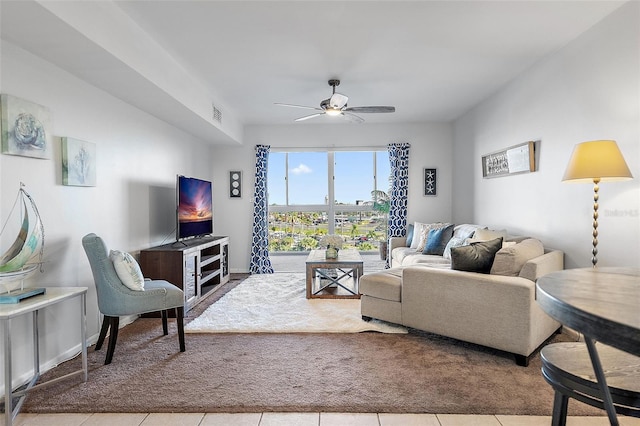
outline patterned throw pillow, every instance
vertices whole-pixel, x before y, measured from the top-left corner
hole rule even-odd
[[[451,249],[455,247],[458,247],[466,245],[465,238],[461,238],[454,236],[449,240],[449,241],[445,247],[445,248],[443,252],[443,257],[450,260],[451,258]]]
[[[136,291],[144,291],[144,277],[138,264],[131,254],[116,250],[111,250],[109,257],[113,263],[116,273],[123,284],[130,289]]]
[[[451,256],[452,260],[451,269],[465,271],[489,274],[496,254],[501,249],[503,240],[501,237],[493,240],[481,242],[473,242],[467,246],[456,247],[451,249]]]

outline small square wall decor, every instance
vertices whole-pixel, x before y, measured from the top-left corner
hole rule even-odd
[[[242,198],[242,171],[229,171],[229,194],[230,198]]]
[[[424,196],[437,196],[437,168],[424,168]]]
[[[72,186],[96,186],[96,147],[94,143],[89,142],[67,137],[62,137],[62,175],[63,185]]]
[[[44,159],[51,159],[51,146],[52,142],[50,113],[49,108],[3,93],[0,97],[1,113],[1,135],[2,153]]]

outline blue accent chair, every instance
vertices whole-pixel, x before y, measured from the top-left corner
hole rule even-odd
[[[121,282],[109,257],[107,247],[101,238],[95,234],[91,233],[83,237],[82,244],[89,260],[95,283],[99,310],[104,316],[100,334],[94,350],[100,350],[110,327],[110,335],[108,348],[104,365],[111,363],[117,340],[120,316],[134,315],[161,311],[163,330],[164,335],[168,335],[167,314],[168,309],[175,309],[177,323],[180,351],[185,352],[184,325],[183,321],[184,313],[184,292],[174,285],[164,280],[145,280],[144,291],[135,291],[128,288]]]

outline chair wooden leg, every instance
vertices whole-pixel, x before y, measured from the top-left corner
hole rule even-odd
[[[185,352],[185,348],[184,325],[183,319],[184,315],[184,308],[182,307],[177,307],[176,310],[176,318],[177,324],[180,349],[181,352]]]
[[[554,402],[552,416],[552,426],[565,426],[566,422],[568,407],[568,397],[557,390],[556,389],[554,396]]]
[[[99,337],[96,343],[95,348],[96,351],[100,350],[103,344],[110,325],[110,321],[108,316],[104,316]]]
[[[163,333],[164,335],[168,335],[168,329],[167,316],[168,318],[167,310],[162,310],[161,313],[162,321]]]
[[[110,321],[111,330],[110,332],[109,343],[107,352],[104,365],[107,365],[111,363],[113,356],[116,344],[118,334],[119,326],[119,317],[108,317]]]

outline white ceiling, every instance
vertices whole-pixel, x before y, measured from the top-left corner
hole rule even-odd
[[[295,118],[309,114],[308,110],[275,106],[274,102],[315,106],[331,95],[328,78],[339,78],[342,82],[337,91],[349,96],[349,106],[392,105],[397,108],[394,114],[362,114],[367,123],[399,123],[452,120],[495,92],[532,65],[566,44],[619,7],[623,2],[609,1],[210,1],[115,1],[116,5],[159,44],[190,76],[215,97],[212,102],[221,104],[243,124],[291,124]],[[9,2],[2,0],[2,38],[35,53],[125,100],[160,117],[173,116],[174,124],[194,128],[188,110],[156,84],[150,84],[138,73],[122,72],[122,57],[108,57],[104,48],[89,42],[77,28],[73,29],[40,6],[29,1]],[[329,122],[330,117],[321,117],[296,124]],[[80,3],[65,1],[67,9]]]

